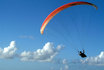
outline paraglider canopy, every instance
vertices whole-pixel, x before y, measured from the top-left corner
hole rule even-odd
[[[49,22],[56,14],[65,9],[72,6],[79,5],[90,5],[96,8],[97,10],[97,6],[91,3],[87,2],[80,1],[78,2],[72,2],[61,6],[57,8],[48,15],[44,21],[41,27],[40,32],[42,35],[46,26]]]

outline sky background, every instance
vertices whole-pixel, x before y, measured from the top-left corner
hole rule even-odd
[[[89,62],[90,64],[90,60],[97,58],[101,63],[102,59],[104,62],[104,54],[99,54],[104,51],[104,25],[104,7],[103,0],[80,0],[82,1],[86,1],[95,4],[98,8],[98,10],[91,6],[85,5],[80,5],[71,7],[64,10],[57,14],[49,23],[46,27],[46,28],[43,35],[40,34],[40,29],[42,24],[45,19],[52,11],[61,6],[68,3],[76,1],[81,1],[79,0],[0,0],[0,49],[0,70],[24,70],[73,70],[77,69],[82,70],[103,70],[104,68],[104,63],[101,64],[103,65],[84,64],[78,63],[80,62],[78,61],[83,59],[79,56],[77,51],[80,50],[85,49],[85,51],[88,57]],[[25,51],[35,52],[38,49],[42,49],[45,44],[47,44],[48,41],[49,45],[49,47],[52,42],[54,44],[53,55],[56,55],[53,59],[54,62],[46,62],[48,61],[41,62],[40,63],[38,59],[34,61],[21,61],[22,57],[24,57],[25,56],[18,57],[14,55],[16,54],[20,54]],[[7,51],[4,55],[3,52],[4,52],[6,47],[11,47],[11,42],[13,42],[13,47]],[[63,49],[59,50],[57,50],[57,45],[63,45],[64,47]],[[14,50],[12,56],[11,53],[10,54],[10,58],[9,55],[7,57],[8,52],[12,51],[10,50]],[[86,57],[83,61],[87,62],[87,58]],[[74,65],[72,61],[76,60]],[[15,48],[17,48],[16,52]],[[58,53],[57,55],[55,54]],[[52,54],[47,54],[50,55]],[[33,55],[36,56],[38,55]]]

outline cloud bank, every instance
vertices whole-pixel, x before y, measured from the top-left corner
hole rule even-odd
[[[10,46],[8,46],[4,48],[0,48],[0,59],[12,59],[16,57],[17,57],[22,61],[37,61],[44,62],[48,62],[52,61],[55,57],[60,51],[61,50],[64,48],[62,45],[59,45],[55,48],[54,44],[50,42],[48,42],[44,45],[42,49],[36,49],[38,50],[31,52],[33,51],[23,51],[22,53],[18,54],[16,53],[17,49],[16,46],[15,41],[11,41],[9,45]],[[94,57],[89,57],[84,60],[77,61],[78,62],[76,63],[80,63],[81,61],[82,65],[84,62],[84,64],[97,65],[104,65],[104,52],[103,50],[100,54]],[[64,59],[60,62],[58,59],[58,63],[60,63],[64,65],[64,69],[63,67],[64,70],[68,70],[70,68],[68,66],[69,62],[65,59]],[[76,61],[75,62],[71,62],[74,63],[76,62]],[[61,69],[62,70],[62,67]]]
[[[97,56],[93,57],[89,57],[84,60],[81,60],[82,63],[84,63],[92,65],[104,65],[104,51],[103,51]]]
[[[50,42],[46,43],[43,47],[42,49],[37,49],[37,50],[32,52],[30,51],[25,51],[19,54],[16,53],[17,48],[16,47],[15,41],[11,41],[9,46],[6,47],[2,49],[1,47],[0,50],[0,59],[14,59],[12,58],[17,57],[22,61],[36,61],[45,62],[49,62],[58,54],[61,49],[62,51],[63,46],[61,45],[59,45],[55,48],[54,44]]]

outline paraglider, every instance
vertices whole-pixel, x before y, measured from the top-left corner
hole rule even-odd
[[[57,8],[48,15],[42,24],[40,31],[41,34],[45,33],[44,32],[44,30],[47,25],[52,18],[57,14],[63,10],[69,7],[75,6],[78,5],[88,5],[92,6],[97,9],[97,6],[94,4],[87,2],[80,1],[76,2],[72,2],[61,6]],[[87,57],[84,50],[83,49],[83,53],[82,51],[77,52],[79,53],[79,57],[80,56],[83,58]]]
[[[78,51],[80,57],[81,56],[83,58],[87,57],[84,50],[83,49],[83,53],[82,51]]]
[[[61,11],[69,7],[77,5],[90,5],[96,8],[97,10],[97,6],[91,3],[87,2],[80,1],[78,2],[72,2],[61,6],[57,8],[48,15],[44,21],[41,27],[40,32],[42,35],[44,31],[44,30],[46,26],[53,17]]]

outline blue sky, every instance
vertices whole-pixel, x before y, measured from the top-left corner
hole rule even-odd
[[[98,7],[98,10],[97,10],[91,6],[86,5],[74,6],[66,9],[57,14],[49,23],[46,28],[43,35],[40,34],[40,28],[45,18],[54,10],[62,5],[72,2],[77,1],[81,1],[79,0],[0,0],[0,48],[2,48],[2,50],[0,49],[3,53],[5,51],[4,48],[10,47],[12,46],[7,46],[13,42],[13,46],[14,47],[10,48],[14,50],[12,57],[10,52],[10,58],[8,54],[8,57],[5,56],[11,51],[9,50],[4,54],[0,54],[0,69],[3,70],[8,70],[6,69],[13,70],[24,70],[22,69],[29,70],[60,70],[58,69],[62,68],[62,70],[66,70],[64,68],[65,64],[67,69],[67,64],[69,70],[73,70],[78,69],[78,65],[74,64],[76,65],[69,64],[73,60],[78,60],[83,59],[79,57],[76,49],[80,50],[85,49],[86,53],[87,54],[89,58],[88,60],[90,61],[91,59],[90,57],[99,59],[100,56],[101,55],[100,53],[104,51],[104,43],[103,45],[104,39],[104,23],[103,19],[104,17],[103,11],[104,13],[104,8],[103,0],[80,0],[90,2],[94,4]],[[33,52],[39,49],[43,50],[42,49],[45,44],[47,44],[48,41],[49,46],[53,46],[50,44],[53,43],[55,48],[56,49],[51,49],[51,50],[56,52],[53,52],[52,56],[55,55],[54,60],[56,61],[55,63],[49,62],[39,62],[38,58],[36,61],[21,61],[19,57],[15,57],[15,53],[17,54],[21,54],[25,51],[29,51],[32,58],[32,52]],[[102,70],[104,67],[104,66],[96,66],[85,65],[86,69],[93,70],[91,69],[98,70],[99,68]],[[57,49],[57,45],[64,45],[64,49],[58,50]],[[65,59],[70,62],[68,63],[61,63],[62,60]],[[61,59],[60,60],[58,64],[56,62],[57,59]],[[21,59],[25,57],[21,55]],[[101,59],[101,61],[104,57],[104,55],[103,55]],[[83,64],[81,68],[83,69],[84,65]],[[16,46],[14,45],[15,43],[16,45]],[[85,61],[87,60],[85,59],[84,59]],[[14,49],[16,48],[17,50]],[[57,55],[55,54],[58,53]],[[33,55],[36,56],[38,55]],[[95,57],[98,56],[99,56],[99,57]],[[46,61],[48,60],[43,60]],[[80,64],[79,67],[81,66]]]

